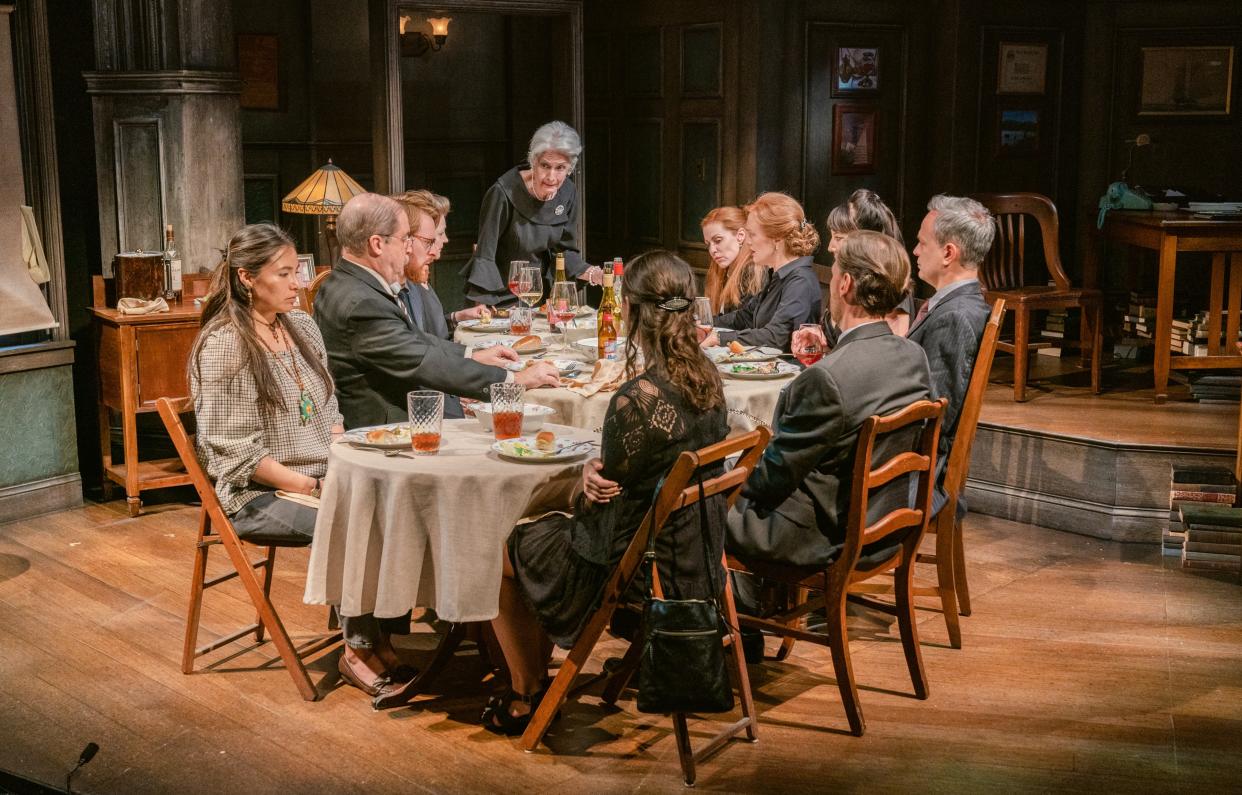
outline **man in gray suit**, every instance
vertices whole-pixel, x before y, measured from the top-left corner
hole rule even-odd
[[[883,318],[901,301],[910,269],[908,256],[900,244],[879,232],[861,231],[850,234],[835,258],[828,292],[831,317],[842,333],[834,350],[783,388],[772,422],[774,435],[728,518],[727,550],[745,562],[773,562],[821,567],[833,559],[843,545],[857,438],[863,422],[872,415],[888,415],[930,395],[930,377],[926,358],[920,346],[893,334]],[[908,499],[903,483],[872,507],[881,510],[895,500],[904,504]],[[884,454],[887,447],[906,441],[889,437],[877,454]]]
[[[449,394],[489,400],[489,385],[512,380],[528,387],[560,385],[557,370],[553,364],[541,362],[514,374],[504,367],[520,359],[511,349],[498,346],[468,353],[464,346],[434,337],[418,328],[402,295],[403,271],[410,247],[418,242],[411,234],[407,215],[395,200],[367,192],[348,201],[338,219],[338,232],[343,255],[315,299],[314,317],[322,332],[340,408],[347,428],[403,421],[408,417],[406,395],[413,389],[433,389]]]
[[[919,277],[937,291],[916,313],[906,337],[924,348],[930,366],[933,395],[949,399],[942,422],[937,463],[937,480],[932,510],[938,511],[947,499],[942,487],[944,474],[982,336],[990,314],[990,307],[984,299],[978,278],[978,268],[991,247],[995,232],[993,217],[983,205],[970,198],[936,195],[928,204],[928,212],[920,227],[914,253],[917,261]],[[959,500],[958,512],[965,515],[965,502]]]

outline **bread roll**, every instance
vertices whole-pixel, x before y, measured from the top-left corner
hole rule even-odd
[[[530,334],[517,339],[511,347],[518,353],[531,352],[543,347],[542,339],[536,335]]]
[[[539,432],[536,436],[536,446],[537,450],[545,452],[555,452],[556,446],[556,438],[554,433],[550,431],[545,430]]]

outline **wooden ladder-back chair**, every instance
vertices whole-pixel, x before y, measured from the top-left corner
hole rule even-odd
[[[326,649],[340,639],[339,632],[314,638],[301,650],[294,646],[270,598],[276,550],[276,546],[267,546],[265,557],[251,562],[245,549],[246,543],[238,535],[221,505],[210,480],[200,465],[192,439],[181,420],[181,415],[192,412],[193,406],[189,398],[173,399],[165,397],[157,400],[158,411],[197,492],[202,504],[182,658],[182,673],[193,674],[194,659],[252,633],[256,644],[263,643],[265,631],[269,634],[299,693],[307,701],[317,700],[318,693],[301,659]],[[204,590],[234,579],[240,579],[258,614],[254,623],[200,647],[196,647]],[[233,571],[207,579],[208,551],[216,544],[223,546],[233,566]],[[260,569],[263,573],[261,581],[257,573]]]
[[[1059,250],[1059,222],[1056,207],[1048,197],[1034,193],[973,195],[996,216],[997,232],[992,248],[980,269],[980,277],[988,300],[1003,298],[1014,315],[1014,339],[998,343],[998,348],[1014,355],[1014,400],[1024,401],[1029,368],[1029,353],[1032,348],[1048,347],[1047,343],[1031,343],[1030,338],[1031,312],[1054,309],[1075,308],[1081,309],[1080,350],[1084,367],[1089,356],[1092,392],[1099,394],[1102,356],[1102,297],[1099,290],[1073,287],[1062,265]],[[1053,285],[1045,280],[1035,284],[1025,284],[1026,216],[1035,218],[1041,236],[1044,262]]]
[[[315,298],[324,280],[332,273],[331,268],[316,275],[306,289],[306,305],[305,309],[308,313],[313,314],[313,307]]]
[[[929,524],[940,423],[946,400],[935,401],[919,401],[887,417],[868,417],[860,431],[855,452],[853,479],[843,549],[832,562],[820,570],[776,564],[746,565],[729,556],[729,568],[749,572],[784,585],[798,594],[780,614],[767,618],[740,616],[741,623],[787,637],[829,646],[836,678],[852,734],[862,736],[865,726],[850,657],[846,621],[847,592],[858,583],[894,570],[896,607],[885,606],[896,615],[904,653],[917,699],[927,699],[928,688],[921,658],[913,605],[913,569],[919,545]],[[872,524],[866,524],[869,499],[872,491],[909,472],[918,474],[916,506],[896,508]],[[881,462],[872,462],[878,438],[918,423],[922,423],[914,449],[900,452]],[[827,634],[815,633],[801,626],[805,616],[822,607],[827,617]]]
[[[573,687],[574,682],[616,609],[623,605],[625,593],[639,572],[651,535],[657,535],[674,512],[698,503],[700,495],[696,472],[735,454],[741,455],[732,469],[719,476],[702,481],[703,496],[723,495],[731,507],[771,436],[766,428],[761,427],[746,434],[723,441],[695,452],[683,452],[674,463],[652,505],[605,587],[602,604],[590,618],[563,663],[521,738],[521,749],[530,752],[537,747]],[[719,749],[740,732],[744,731],[749,742],[758,740],[758,727],[738,627],[738,619],[729,580],[725,577],[722,605],[723,617],[731,629],[724,641],[729,648],[734,684],[739,692],[742,718],[728,726],[697,751],[692,750],[685,714],[676,713],[672,716],[684,781],[688,787],[694,784],[696,764]],[[604,701],[615,702],[641,652],[642,635],[636,635],[619,671],[605,689]],[[653,584],[653,593],[662,597],[657,576]]]
[[[937,585],[914,585],[914,596],[931,596],[939,599],[951,646],[961,649],[961,633],[958,615],[968,616],[971,610],[966,573],[961,521],[957,515],[957,508],[968,474],[973,443],[1005,310],[1005,300],[997,299],[982,337],[946,466],[943,485],[947,500],[929,524],[928,534],[935,536],[935,552],[919,553],[915,561],[936,565]],[[852,594],[870,594],[893,593],[893,585],[885,583],[863,583],[850,590]],[[879,604],[866,599],[865,604],[883,609]]]

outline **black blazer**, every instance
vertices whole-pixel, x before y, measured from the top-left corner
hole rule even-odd
[[[937,465],[938,487],[942,480],[983,333],[991,311],[978,282],[972,282],[952,291],[907,332],[907,338],[919,344],[925,350],[930,370],[934,398],[947,397],[948,402],[942,422]]]
[[[408,418],[407,392],[417,389],[434,389],[450,394],[488,400],[488,385],[505,380],[507,373],[501,368],[481,364],[465,357],[465,347],[433,337],[418,329],[397,304],[397,299],[387,291],[361,266],[342,258],[322,285],[315,299],[314,317],[322,333],[340,407],[347,428],[403,421]]]
[[[728,518],[727,549],[742,560],[770,561],[801,565],[823,565],[833,558],[843,544],[858,433],[868,416],[890,414],[930,395],[930,378],[925,354],[916,344],[893,334],[885,322],[881,321],[862,326],[846,336],[828,355],[804,371],[781,391],[772,424],[774,435]],[[890,502],[877,499],[870,509],[873,517],[894,506]],[[910,493],[904,482],[890,492],[904,504]],[[893,444],[905,441],[890,439],[876,451],[884,455]]]
[[[714,324],[731,330],[717,333],[722,345],[737,339],[743,345],[769,346],[789,352],[792,334],[801,324],[817,322],[821,314],[822,295],[810,255],[794,260],[770,275],[763,289],[758,293],[745,299],[737,310],[715,316]]]

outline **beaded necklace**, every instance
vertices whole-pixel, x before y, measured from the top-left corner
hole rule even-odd
[[[278,363],[295,382],[300,392],[298,405],[300,422],[302,426],[306,426],[314,415],[316,410],[314,402],[303,381],[293,347],[292,341],[284,332],[279,315],[272,323],[268,323],[260,318],[256,318],[260,324],[268,328],[277,344],[283,346],[289,355],[289,365],[284,360],[260,335],[260,340],[264,346],[275,358]]]

